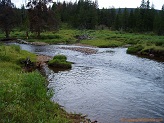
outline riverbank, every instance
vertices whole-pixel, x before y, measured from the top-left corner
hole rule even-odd
[[[46,78],[41,75],[38,71],[29,72],[25,72],[23,68],[22,70],[23,65],[19,62],[23,60],[21,59],[25,59],[28,57],[30,58],[31,62],[36,63],[34,62],[40,63],[41,66],[44,65],[46,61],[52,58],[48,56],[40,55],[36,56],[35,54],[30,53],[26,51],[21,50],[19,46],[13,45],[9,46],[1,45],[0,48],[0,86],[0,108],[1,112],[0,113],[0,118],[1,116],[0,122],[22,122],[26,123],[39,122],[51,122],[60,123],[58,122],[67,123],[78,123],[81,121],[85,123],[89,123],[89,120],[84,117],[84,116],[77,114],[70,114],[63,110],[60,105],[51,101],[50,100],[53,94],[53,92],[49,88],[47,93],[47,89],[46,82],[47,82]]]
[[[127,53],[128,53],[141,56],[141,57],[145,57],[153,59],[159,59],[163,61],[164,53],[164,36],[159,36],[152,33],[138,34],[140,33],[128,33],[120,31],[100,30],[86,30],[66,29],[62,29],[57,32],[46,32],[42,33],[40,38],[38,39],[36,38],[34,34],[30,33],[28,39],[25,38],[25,33],[21,32],[12,32],[11,35],[12,39],[22,39],[26,41],[21,43],[23,43],[27,43],[26,42],[33,45],[39,45],[58,44],[81,44],[89,46],[94,46],[102,48],[115,47],[121,47],[128,46],[128,50]],[[141,50],[135,50],[137,46]],[[22,40],[18,40],[20,44]],[[0,38],[2,37],[0,34]],[[73,49],[71,50],[75,50],[77,49]]]

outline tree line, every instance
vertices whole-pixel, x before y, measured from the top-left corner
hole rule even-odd
[[[0,29],[5,32],[6,38],[8,38],[11,30],[16,27],[26,31],[26,35],[28,38],[28,32],[30,31],[36,33],[37,37],[40,37],[40,33],[44,31],[51,30],[55,30],[59,29],[62,23],[67,23],[71,27],[78,29],[94,29],[98,28],[101,29],[108,28],[112,30],[118,30],[130,32],[153,32],[159,35],[164,35],[164,6],[161,5],[162,10],[155,10],[153,3],[151,6],[149,0],[142,0],[140,6],[134,9],[126,8],[118,8],[120,9],[111,8],[105,9],[107,8],[99,9],[97,0],[93,1],[89,0],[79,0],[74,3],[70,2],[52,2],[52,0],[35,0],[31,1],[31,0],[27,1],[26,5],[24,5],[20,8],[16,8],[13,3],[9,0],[0,0]],[[53,3],[52,6],[49,6],[49,3]]]

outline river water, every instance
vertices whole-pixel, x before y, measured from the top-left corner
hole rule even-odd
[[[53,101],[57,102],[65,108],[69,112],[87,114],[91,120],[96,120],[101,123],[120,123],[122,118],[163,118],[164,120],[164,62],[159,62],[127,54],[126,53],[127,48],[92,48],[98,50],[97,54],[88,55],[75,51],[68,50],[59,48],[62,47],[76,47],[78,46],[55,45],[41,46],[23,45],[22,43],[21,48],[35,53],[48,55],[53,56],[57,54],[63,54],[67,56],[68,60],[74,63],[71,70],[67,71],[61,71],[57,73],[47,68],[46,69],[46,73],[48,77],[49,83],[49,87],[54,90],[54,95],[52,99]]]

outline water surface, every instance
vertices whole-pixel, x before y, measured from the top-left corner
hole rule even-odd
[[[93,120],[103,123],[119,123],[121,118],[164,118],[164,62],[158,62],[144,58],[140,58],[132,55],[126,54],[126,48],[94,48],[99,51],[97,54],[87,55],[79,52],[68,50],[60,49],[60,47],[76,47],[74,46],[55,45],[43,46],[21,45],[23,49],[33,52],[46,55],[53,56],[57,54],[63,54],[67,56],[69,61],[74,62],[72,69],[68,71],[63,71],[56,73],[51,70],[46,69],[49,82],[49,87],[53,88],[54,92],[53,101],[57,102],[64,107],[67,111],[72,112],[86,114]]]

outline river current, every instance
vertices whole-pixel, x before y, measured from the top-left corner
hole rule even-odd
[[[52,56],[58,54],[62,54],[66,55],[69,61],[74,63],[71,70],[65,71],[55,72],[51,70],[46,67],[46,72],[48,79],[49,83],[48,87],[54,89],[54,95],[52,98],[53,101],[57,102],[65,108],[69,112],[87,114],[91,120],[96,120],[101,123],[120,123],[122,118],[128,118],[126,119],[135,118],[164,118],[164,62],[158,62],[150,59],[142,58],[132,55],[126,54],[126,48],[92,48],[99,51],[95,54],[88,55],[75,51],[61,49],[61,47],[77,47],[79,46],[55,45],[39,46],[27,45],[21,44],[22,49],[27,50],[31,52]]]

